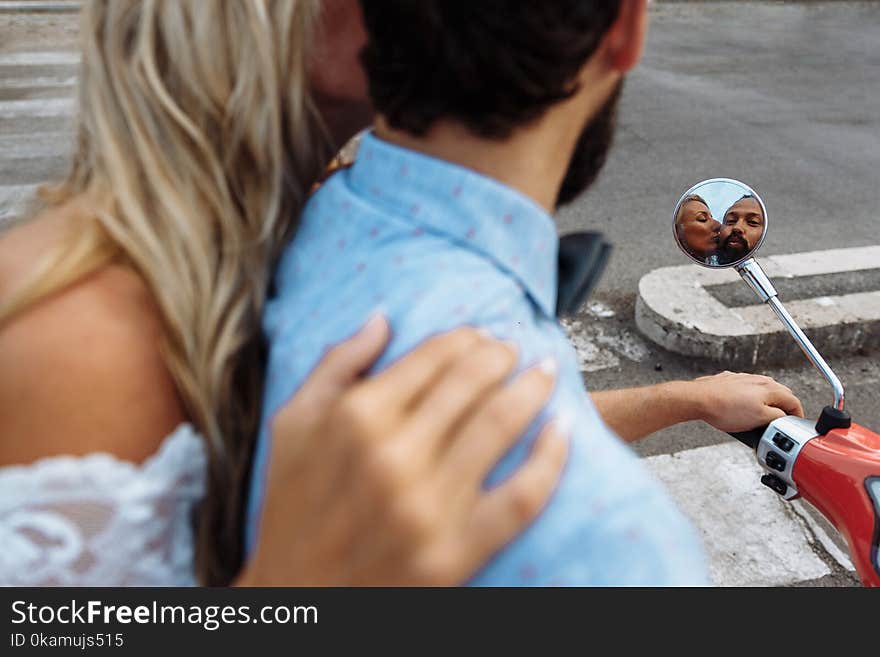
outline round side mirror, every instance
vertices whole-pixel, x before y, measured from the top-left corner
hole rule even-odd
[[[673,232],[676,243],[687,256],[699,265],[710,268],[724,268],[736,266],[754,255],[765,239],[767,224],[767,213],[763,201],[750,187],[739,181],[723,178],[704,180],[690,188],[680,199],[673,214]]]

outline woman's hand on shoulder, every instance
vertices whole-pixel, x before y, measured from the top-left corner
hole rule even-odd
[[[360,333],[331,351],[296,395],[274,418],[267,491],[254,555],[237,583],[241,585],[455,585],[463,582],[534,519],[553,492],[567,455],[567,441],[558,427],[545,427],[530,456],[510,478],[489,491],[481,487],[488,473],[519,437],[549,399],[555,378],[551,367],[534,368],[508,381],[517,361],[514,349],[466,327],[428,340],[377,376],[360,381],[360,376],[384,350],[390,332],[383,319],[375,317]]]

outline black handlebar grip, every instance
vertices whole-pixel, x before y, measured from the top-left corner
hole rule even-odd
[[[755,451],[768,426],[768,424],[751,430],[740,432],[729,432],[727,433]]]

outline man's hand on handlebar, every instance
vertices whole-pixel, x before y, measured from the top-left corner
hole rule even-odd
[[[626,442],[634,441],[660,430],[685,421],[702,420],[718,429],[728,432],[741,432],[765,425],[776,418],[789,414],[803,417],[804,412],[800,402],[790,389],[765,376],[740,373],[724,372],[716,375],[701,377],[692,381],[674,381],[645,387],[595,392],[591,396],[604,421]]]
[[[701,377],[693,381],[695,394],[701,403],[702,409],[700,418],[719,430],[727,432],[740,432],[767,425],[770,422],[786,415],[804,416],[804,411],[800,401],[789,388],[766,376],[725,371],[717,375]]]

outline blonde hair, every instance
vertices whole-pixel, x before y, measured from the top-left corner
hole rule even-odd
[[[682,199],[677,209],[675,220],[675,225],[680,228],[683,218],[684,211],[687,204],[693,201],[696,201],[704,205],[709,209],[708,203],[700,196],[696,194],[691,194]]]
[[[306,65],[318,0],[87,0],[81,14],[82,55],[77,146],[73,164],[64,182],[44,189],[43,199],[52,206],[85,196],[96,208],[93,219],[39,266],[29,284],[0,311],[0,323],[115,259],[132,266],[149,286],[165,325],[163,354],[193,424],[205,435],[209,454],[209,485],[198,525],[197,559],[203,583],[227,584],[241,563],[240,530],[243,492],[253,440],[258,426],[264,350],[259,323],[272,267],[280,249],[294,229],[310,183],[317,178],[328,155],[318,116],[306,91]]]

